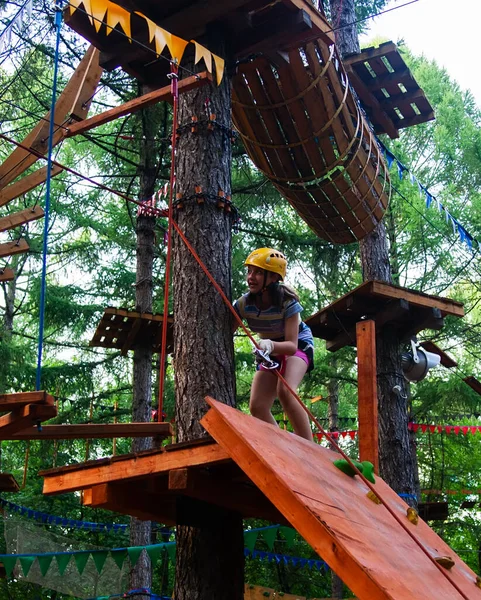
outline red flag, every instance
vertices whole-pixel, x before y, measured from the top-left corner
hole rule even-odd
[[[415,432],[417,432],[419,428],[419,424],[413,423],[412,424],[412,430]]]
[[[430,434],[431,433],[435,433],[436,427],[435,425],[429,425]]]
[[[461,429],[461,427],[459,426],[454,426],[454,432],[457,436],[458,435]]]
[[[469,429],[469,427],[465,426],[464,426],[461,428],[464,435],[466,435],[468,433]]]
[[[415,425],[411,422],[408,422],[408,430],[413,430],[413,425]]]
[[[344,439],[346,437],[348,433],[347,431],[343,431],[342,433],[341,431],[341,435]]]
[[[452,429],[452,426],[448,425],[444,426],[444,427],[447,434],[450,434]]]
[[[421,424],[420,426],[423,434],[424,433],[427,431],[428,425],[426,424]]]
[[[473,435],[477,432],[478,428],[477,426],[472,426],[471,425],[470,430]]]
[[[438,433],[442,433],[443,427],[442,425],[438,425],[437,427],[437,431]]]
[[[356,431],[354,430],[348,432],[351,439],[354,440],[356,433]]]

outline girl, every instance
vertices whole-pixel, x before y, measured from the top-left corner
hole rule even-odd
[[[239,316],[246,321],[251,330],[260,336],[259,346],[262,351],[272,356],[275,361],[279,363],[279,372],[295,392],[305,374],[313,368],[313,338],[310,328],[300,320],[301,305],[295,291],[283,283],[286,273],[287,262],[283,254],[275,249],[261,248],[252,252],[246,259],[248,292],[233,303],[234,307]],[[250,397],[250,411],[253,416],[272,424],[277,424],[271,413],[271,408],[277,396],[296,434],[308,440],[313,441],[312,432],[307,414],[273,371],[260,365],[254,377]]]

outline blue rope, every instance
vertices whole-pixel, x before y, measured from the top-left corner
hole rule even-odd
[[[46,277],[47,261],[48,239],[50,201],[52,158],[55,108],[57,91],[57,85],[59,58],[60,33],[62,21],[62,11],[58,1],[55,8],[55,27],[57,31],[54,61],[54,68],[52,97],[49,128],[48,151],[46,189],[43,244],[42,267],[40,302],[39,333],[38,338],[38,352],[36,378],[36,390],[41,390],[41,380],[44,326],[45,313]]]

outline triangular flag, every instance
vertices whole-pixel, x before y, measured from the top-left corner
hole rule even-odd
[[[6,572],[7,578],[11,576],[12,572],[15,567],[17,559],[17,556],[13,555],[9,556],[5,555],[0,559],[3,564]]]
[[[464,435],[468,435],[467,434],[469,430],[469,427],[465,426],[464,426],[461,428]]]
[[[457,436],[459,433],[461,428],[459,427],[461,426],[454,426],[454,432]]]
[[[421,424],[421,429],[422,433],[426,433],[428,426],[427,424]]]
[[[155,23],[149,19],[144,15],[136,10],[136,14],[137,14],[145,19],[147,23],[149,31],[149,42],[155,41],[155,50],[157,57],[161,54],[167,44],[170,43],[171,38],[171,34],[167,31],[161,28]]]
[[[175,563],[176,553],[176,543],[174,542],[170,542],[165,545],[166,550],[170,560]]]
[[[208,72],[212,74],[212,53],[206,48],[194,40],[190,40],[195,46],[195,63],[196,65],[202,58],[206,66]]]
[[[144,546],[133,546],[135,547],[131,547],[127,548],[128,555],[131,563],[131,566],[134,567],[138,560],[142,552],[145,548]]]
[[[447,424],[444,428],[447,434],[450,434],[452,429],[452,426],[448,425]]]
[[[429,425],[429,430],[431,433],[435,433],[436,426],[434,425]]]
[[[269,527],[261,532],[262,536],[264,539],[270,551],[272,549],[277,536],[278,531],[278,527]]]
[[[90,556],[90,552],[86,551],[87,552],[80,552],[73,554],[77,569],[80,575],[82,575],[87,563]]]
[[[216,77],[217,85],[220,85],[221,82],[224,74],[225,60],[218,56],[212,53],[212,57],[213,57],[216,68]]]
[[[109,35],[118,23],[126,35],[130,43],[132,42],[131,35],[131,27],[130,20],[131,14],[120,6],[112,2],[109,1],[107,11],[107,27],[106,34]]]
[[[91,553],[93,561],[94,561],[98,573],[101,574],[102,569],[104,565],[108,555],[108,551],[107,550],[105,550],[100,551],[94,551]]]
[[[92,26],[94,24],[92,16],[92,9],[91,5],[90,0],[70,0],[68,4],[69,11],[71,16],[79,7],[81,3],[83,4],[85,12],[87,15]]]
[[[36,556],[22,556],[24,557],[19,557],[19,560],[25,577],[27,577],[29,572],[32,565],[35,560]]]
[[[63,576],[64,573],[69,563],[72,556],[72,554],[68,553],[61,553],[55,555],[60,575]]]
[[[244,534],[244,543],[247,548],[252,552],[254,549],[258,536],[258,532],[253,530],[249,530],[251,531],[245,531]]]
[[[124,561],[127,556],[127,552],[126,548],[121,550],[114,550],[110,552],[112,558],[120,570],[123,568]]]
[[[188,42],[185,40],[170,33],[170,39],[171,40],[167,41],[167,46],[171,55],[172,59],[176,64],[180,64],[183,55]]]
[[[96,32],[99,32],[101,26],[104,21],[104,18],[109,4],[108,0],[87,0],[90,4],[90,11],[87,12],[93,16],[94,25]]]
[[[349,431],[349,435],[352,440],[354,440],[356,433],[356,431]]]
[[[42,576],[46,577],[45,576],[48,570],[53,559],[53,555],[38,555],[37,558]]]
[[[149,557],[153,567],[160,557],[164,549],[164,544],[157,544],[150,546],[146,547],[146,550]]]
[[[297,533],[295,529],[288,527],[281,527],[280,530],[286,540],[286,544],[287,548],[291,548],[294,542]]]
[[[478,427],[477,429],[477,426],[471,426],[470,429],[471,433],[474,435],[477,431]]]

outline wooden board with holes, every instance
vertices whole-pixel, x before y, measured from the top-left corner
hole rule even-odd
[[[375,490],[389,508],[382,504],[376,504],[367,497],[368,487],[359,477],[349,477],[332,465],[338,454],[295,436],[208,398],[211,409],[201,421],[205,428],[310,545],[334,570],[361,600],[481,600],[481,590],[476,584],[477,576],[421,519],[416,526],[408,520],[406,515],[407,505],[380,477],[376,477]],[[450,556],[455,565],[449,570],[435,562],[435,557]]]

